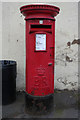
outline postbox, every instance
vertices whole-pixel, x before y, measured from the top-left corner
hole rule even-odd
[[[58,7],[50,5],[38,4],[34,4],[30,5],[26,5],[21,7],[20,9],[21,13],[25,16],[26,26],[26,61],[26,94],[35,97],[33,96],[40,97],[38,96],[43,97],[43,96],[45,97],[53,94],[54,92],[54,69],[55,51],[55,19],[54,17],[58,14],[59,14],[60,9]]]

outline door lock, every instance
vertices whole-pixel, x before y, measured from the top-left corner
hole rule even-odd
[[[52,66],[52,63],[48,63],[48,66]]]

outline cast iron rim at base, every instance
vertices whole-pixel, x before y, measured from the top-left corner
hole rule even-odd
[[[53,101],[54,95],[52,94],[45,96],[40,96],[36,97],[38,96],[33,96],[27,93],[25,93],[25,110],[30,113],[33,114],[43,114],[48,112],[52,110],[53,108]]]

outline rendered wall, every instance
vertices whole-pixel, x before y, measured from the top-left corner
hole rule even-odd
[[[54,5],[58,6],[61,10],[60,9],[60,13],[56,18],[56,30],[55,28],[56,33],[55,38],[56,38],[55,43],[56,43],[55,60],[55,79],[54,84],[55,82],[55,88],[60,89],[70,89],[68,90],[77,89],[78,87],[78,47],[80,43],[79,41],[78,34],[78,3],[76,2],[56,2],[58,3],[52,2],[51,3],[45,2],[48,4]],[[25,24],[24,17],[20,12],[19,8],[24,5],[30,4],[32,3],[23,2],[25,3],[19,2],[11,2],[13,3],[7,2],[3,2],[2,5],[2,57],[3,59],[7,59],[16,60],[17,62],[17,81],[16,79],[17,86],[17,90],[24,90],[25,88],[25,54],[26,56],[25,49]],[[1,46],[1,40],[0,42],[0,48]]]

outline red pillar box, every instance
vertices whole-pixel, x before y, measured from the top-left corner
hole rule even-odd
[[[58,14],[59,14],[60,9],[57,7],[49,5],[45,5],[41,4],[33,5],[33,4],[31,5],[26,5],[21,7],[20,9],[21,13],[25,16],[26,26],[26,96],[33,97],[43,98],[44,97],[51,96],[54,92],[54,66],[55,42],[55,19],[54,17]]]

